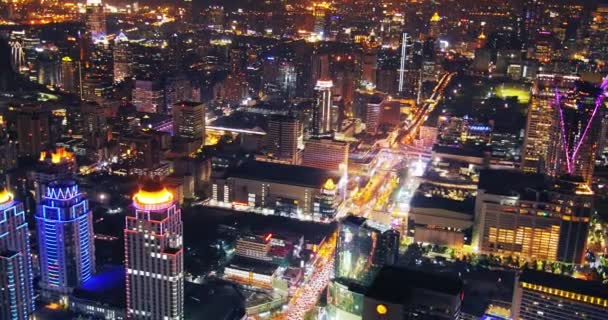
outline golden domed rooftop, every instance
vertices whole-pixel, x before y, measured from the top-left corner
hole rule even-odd
[[[323,189],[328,190],[333,190],[337,187],[336,186],[334,182],[330,177],[324,184],[323,187]]]
[[[439,16],[438,12],[435,12],[433,16],[431,17],[430,21],[433,22],[439,22],[441,19],[440,14]]]
[[[0,188],[0,204],[4,204],[9,202],[13,200],[13,194],[9,192],[8,191],[6,188],[2,188],[1,190]]]
[[[155,182],[149,182],[144,185],[133,197],[134,203],[139,206],[143,206],[158,205],[168,204],[172,203],[174,198],[173,194],[166,189],[162,184]]]

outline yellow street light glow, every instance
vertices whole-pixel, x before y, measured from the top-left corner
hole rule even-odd
[[[385,315],[388,311],[387,307],[386,306],[382,304],[378,304],[376,307],[376,310],[379,315]]]
[[[161,189],[163,190],[157,191],[149,191],[141,190],[134,195],[133,199],[136,204],[145,205],[153,205],[169,203],[173,200],[173,194],[165,188]]]

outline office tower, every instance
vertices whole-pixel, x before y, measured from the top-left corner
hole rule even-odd
[[[37,69],[37,82],[42,85],[53,87],[60,84],[60,64],[59,57],[54,51],[50,50],[44,50],[38,53],[35,64]]]
[[[567,276],[528,269],[524,269],[522,273],[517,277],[512,301],[511,318],[525,320],[531,319],[540,320],[566,320],[577,319],[604,320],[608,314],[608,288],[600,282],[582,280]]]
[[[277,161],[289,164],[300,164],[302,159],[302,150],[304,149],[303,132],[303,126],[300,120],[294,117],[288,116],[281,116],[277,115],[270,118],[268,125],[268,131],[265,139],[266,151],[268,157]]]
[[[296,87],[297,81],[296,83],[297,76],[295,63],[287,61],[284,61],[279,64],[278,68],[277,81],[278,86],[286,97],[291,98],[295,96]]]
[[[361,73],[361,79],[362,83],[370,86],[375,87],[376,83],[376,75],[378,67],[378,57],[376,51],[369,51],[364,53],[362,58]]]
[[[546,168],[548,174],[557,177],[564,175],[582,177],[585,182],[590,184],[592,180],[602,121],[605,114],[605,105],[604,84],[601,89],[587,82],[577,81],[572,92],[565,92],[555,91],[555,111],[553,115],[553,124],[551,128],[549,138],[551,143],[549,147]]]
[[[376,134],[378,131],[380,123],[380,118],[382,110],[382,106],[384,102],[384,97],[380,96],[373,96],[367,104],[366,112],[365,117],[366,131],[371,134]]]
[[[399,241],[399,233],[393,230],[388,226],[374,222],[365,218],[353,216],[348,216],[340,223],[335,255],[335,277],[349,279],[353,280],[363,285],[369,285],[372,281],[382,266],[396,263],[398,255]]]
[[[315,87],[315,100],[312,115],[313,117],[311,135],[319,137],[320,136],[330,135],[332,131],[332,120],[331,116],[332,100],[332,94],[333,82],[330,80],[318,80]]]
[[[80,94],[80,86],[82,73],[80,61],[74,61],[70,56],[65,56],[61,59],[60,74],[60,86],[61,90],[71,93]]]
[[[93,101],[102,102],[111,95],[113,87],[112,84],[111,77],[108,77],[100,75],[88,75],[82,80],[81,91],[81,99],[87,101]]]
[[[589,54],[592,59],[597,59],[603,61],[608,61],[608,5],[604,4],[599,4],[597,9],[593,12],[592,16],[592,20],[590,34],[591,32],[590,38],[593,39],[590,43],[590,50]]]
[[[225,22],[225,14],[224,7],[222,6],[213,5],[208,7],[207,12],[207,27],[213,30],[221,32],[224,28]]]
[[[161,85],[158,81],[150,80],[136,80],[132,95],[133,103],[139,112],[158,113],[162,113],[165,108],[165,99],[163,87]]]
[[[43,110],[41,105],[23,105],[17,109],[17,136],[19,144],[19,156],[30,156],[37,157],[50,141],[49,132],[49,113]]]
[[[80,191],[79,186],[74,180],[55,180],[46,186],[45,193],[40,201],[36,215],[39,257],[42,273],[40,284],[43,289],[49,293],[64,294],[68,293],[91,278],[95,272],[95,254],[92,213],[87,199]]]
[[[206,109],[205,104],[199,102],[184,101],[176,103],[172,106],[173,124],[173,128],[175,135],[186,138],[194,139],[198,139],[202,145],[205,141],[205,117]]]
[[[429,37],[436,38],[438,38],[441,34],[441,17],[438,13],[436,11],[430,19],[429,24]]]
[[[312,167],[329,170],[338,171],[342,168],[347,168],[348,164],[349,144],[345,142],[332,140],[333,139],[324,139],[312,138],[306,141],[302,159],[302,165]]]
[[[452,320],[461,319],[461,308],[464,297],[464,284],[459,278],[453,275],[433,273],[425,271],[401,268],[393,266],[384,266],[365,294],[362,320],[392,320],[415,319]]]
[[[554,114],[556,113],[555,104],[555,96],[556,90],[560,92],[570,92],[574,87],[579,78],[575,76],[571,76],[552,74],[539,74],[534,82],[527,118],[524,143],[522,151],[522,171],[532,173],[538,173],[543,171],[548,159],[547,159],[550,142],[550,133],[553,127],[556,126]]]
[[[0,319],[27,320],[34,310],[34,299],[33,278],[28,229],[22,202],[14,200],[12,195],[4,187],[0,192],[0,209],[3,213],[3,219],[0,223],[0,285],[2,289],[0,293]]]
[[[317,81],[325,79],[329,79],[330,75],[330,68],[329,55],[325,53],[320,53],[315,51],[312,55],[311,60],[310,66],[311,70],[311,81],[310,83],[312,88],[314,89],[314,85],[316,85]]]
[[[91,37],[93,39],[97,39],[102,36],[106,36],[106,19],[103,5],[101,0],[87,0],[86,7],[86,28],[87,32]]]
[[[399,76],[398,91],[401,96],[404,96],[405,91],[406,87],[406,70],[409,69],[407,64],[411,64],[411,54],[408,50],[408,47],[412,47],[408,43],[409,38],[407,33],[403,33],[402,37],[401,46],[400,66],[399,71]]]
[[[110,126],[107,120],[107,118],[110,112],[108,107],[94,102],[82,102],[80,106],[80,113],[82,121],[82,132],[86,145],[97,150],[103,147],[110,138]]]
[[[480,175],[475,206],[475,224],[472,245],[485,254],[513,255],[528,259],[538,259],[580,264],[583,258],[593,204],[593,193],[585,183],[563,180],[555,180],[539,174],[525,174],[520,172],[503,170],[483,170]]]
[[[132,71],[133,65],[132,58],[129,41],[125,34],[121,32],[116,37],[114,41],[113,56],[114,72],[113,70],[114,78],[114,82],[120,82],[125,80],[125,78],[132,76],[133,70]]]
[[[14,71],[16,72],[20,72],[22,67],[25,65],[25,53],[22,42],[21,40],[15,39],[16,40],[11,40],[10,39],[9,44],[11,51],[11,65]]]
[[[125,261],[127,277],[127,313],[129,319],[182,319],[184,315],[183,305],[184,298],[183,247],[181,212],[174,199],[174,195],[158,182],[148,181],[133,198],[133,208],[127,218],[124,232],[125,240]]]

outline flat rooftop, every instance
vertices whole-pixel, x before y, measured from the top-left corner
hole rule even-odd
[[[275,272],[278,266],[272,263],[264,261],[258,260],[253,259],[240,256],[235,256],[231,261],[229,265],[230,268],[242,270],[270,276]]]
[[[525,282],[563,290],[577,293],[600,298],[604,299],[608,299],[608,286],[604,285],[600,282],[594,281],[588,281],[574,278],[567,276],[533,270],[527,269],[521,273],[519,280],[521,282]]]
[[[416,290],[421,289],[440,293],[455,296],[460,295],[463,289],[463,282],[456,277],[449,275],[438,273],[433,273],[392,266],[385,266],[380,271],[365,296],[379,300],[394,303],[403,303],[408,301],[416,294]]]
[[[227,177],[231,177],[270,182],[307,187],[318,189],[330,178],[337,182],[340,177],[332,171],[309,167],[298,166],[256,161],[249,161],[231,170],[227,173]]]
[[[124,266],[110,266],[103,269],[81,286],[75,289],[72,295],[77,298],[87,300],[99,302],[119,308],[126,308],[126,275]]]

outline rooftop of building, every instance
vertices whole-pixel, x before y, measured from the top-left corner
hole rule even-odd
[[[578,279],[572,277],[527,269],[526,269],[520,274],[519,281],[551,288],[559,289],[576,293],[587,295],[604,299],[608,299],[608,286],[604,285],[600,282],[594,281],[589,281]]]
[[[266,275],[270,276],[274,274],[278,266],[272,263],[260,260],[240,256],[236,255],[231,261],[229,267],[230,268]]]
[[[479,189],[491,194],[510,196],[518,196],[525,200],[543,200],[543,193],[550,192],[558,192],[564,194],[575,194],[584,195],[591,191],[577,178],[569,177],[563,177],[559,179],[553,179],[542,174],[531,174],[513,170],[500,170],[489,169],[480,171],[479,185]]]
[[[258,161],[248,161],[235,168],[229,170],[226,177],[233,177],[270,182],[314,188],[316,189],[321,188],[328,179],[339,181],[340,176],[332,171],[315,168]]]
[[[175,102],[174,106],[189,107],[195,107],[199,106],[203,104],[202,102],[188,101],[180,101],[176,103]]]
[[[199,319],[207,319],[230,320],[242,319],[245,313],[245,304],[243,295],[240,291],[237,286],[229,282],[217,279],[214,279],[203,284],[196,284],[189,282],[185,282],[184,289],[184,319],[190,320]]]
[[[461,280],[456,277],[449,275],[409,269],[393,266],[385,266],[380,271],[365,296],[379,300],[394,303],[404,303],[411,299],[417,289],[421,289],[459,297],[463,289],[463,284]]]
[[[433,152],[439,154],[444,154],[460,156],[474,157],[483,158],[485,157],[484,150],[479,148],[457,146],[437,145],[433,145]]]
[[[94,301],[109,305],[114,307],[121,308],[126,307],[126,298],[125,294],[126,282],[126,275],[124,266],[108,266],[99,272],[84,284],[74,290],[72,296],[79,299]]]
[[[413,208],[434,208],[458,212],[472,215],[474,211],[475,202],[473,198],[468,198],[463,201],[455,200],[447,198],[435,196],[427,197],[417,192],[412,198],[410,206]]]

